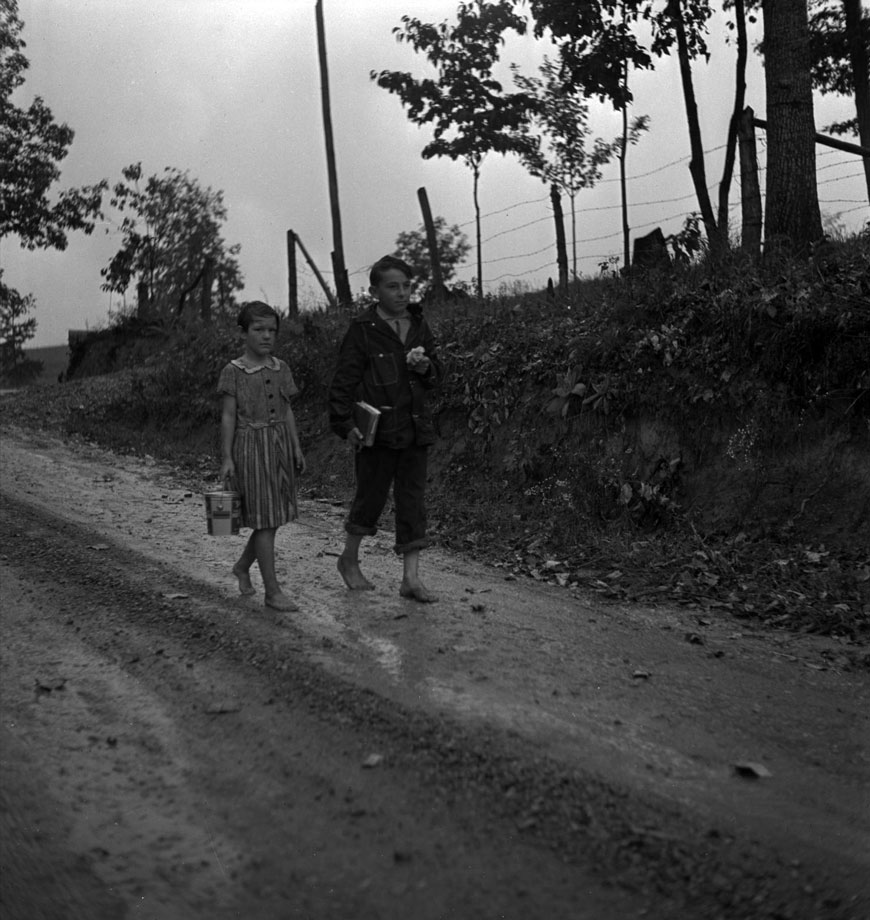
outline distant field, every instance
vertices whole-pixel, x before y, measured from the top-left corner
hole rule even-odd
[[[26,356],[30,359],[43,362],[43,372],[34,382],[39,383],[50,383],[57,382],[58,375],[66,371],[68,360],[68,347],[64,345],[25,349]]]

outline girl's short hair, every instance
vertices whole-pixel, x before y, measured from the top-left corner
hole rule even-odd
[[[370,284],[373,288],[378,285],[382,279],[384,273],[389,270],[397,269],[403,272],[409,280],[413,279],[414,275],[413,271],[409,265],[401,259],[392,255],[387,255],[382,257],[372,265],[370,272]]]
[[[237,320],[238,326],[246,332],[255,317],[274,317],[276,321],[276,332],[280,325],[280,315],[275,309],[265,302],[259,301],[249,301],[242,304]]]

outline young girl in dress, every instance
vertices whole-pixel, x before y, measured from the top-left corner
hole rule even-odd
[[[283,592],[276,577],[274,544],[277,527],[297,518],[295,474],[304,472],[305,462],[290,401],[298,392],[289,367],[274,355],[280,318],[273,308],[259,300],[242,304],[238,319],[244,346],[244,354],[223,367],[217,388],[222,397],[221,440],[222,460],[220,478],[241,493],[242,525],[254,529],[242,554],[232,569],[242,594],[254,594],[250,573],[251,566],[256,560],[264,583],[266,606],[281,611],[293,611],[299,609]]]

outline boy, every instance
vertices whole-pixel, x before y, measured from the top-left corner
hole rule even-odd
[[[329,391],[330,427],[351,444],[355,451],[356,491],[346,525],[346,545],[336,565],[349,590],[366,590],[374,588],[360,570],[359,549],[364,536],[374,535],[392,484],[396,519],[396,553],[403,556],[403,575],[399,595],[424,603],[434,603],[438,598],[421,583],[418,570],[420,550],[430,544],[426,534],[425,493],[428,448],[435,440],[435,430],[424,396],[441,381],[442,371],[436,355],[434,338],[419,306],[410,303],[413,272],[407,264],[394,256],[384,256],[371,267],[369,291],[377,303],[352,320],[341,346],[336,370]],[[366,446],[354,415],[354,405],[360,399],[381,410],[373,446]]]

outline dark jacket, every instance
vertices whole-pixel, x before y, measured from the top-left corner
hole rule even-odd
[[[343,340],[328,397],[330,428],[344,439],[355,426],[353,406],[356,401],[363,400],[381,410],[375,443],[382,446],[399,448],[414,444],[421,446],[430,445],[437,439],[425,394],[440,383],[443,371],[437,356],[434,338],[419,305],[409,305],[411,326],[404,344],[393,330],[377,313],[376,306],[372,306],[352,320]],[[407,352],[422,345],[431,363],[425,376],[409,370],[406,361]]]

